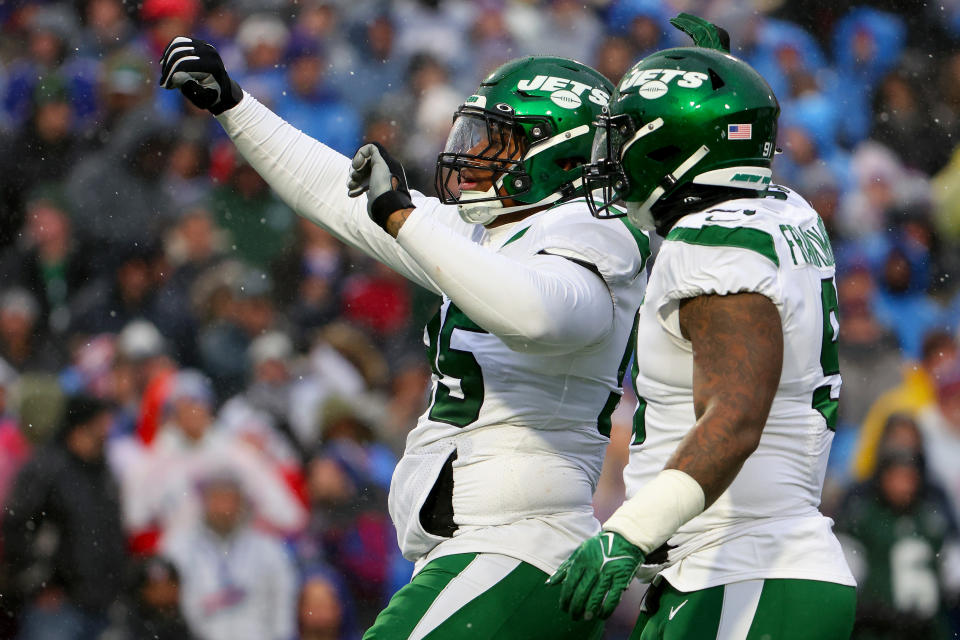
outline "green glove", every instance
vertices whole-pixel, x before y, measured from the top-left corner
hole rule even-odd
[[[560,599],[561,609],[569,612],[574,620],[591,619],[599,615],[603,619],[608,618],[619,603],[623,592],[630,584],[637,569],[644,561],[644,553],[616,532],[602,531],[598,535],[586,540],[558,569],[547,581],[548,586],[563,584]]]

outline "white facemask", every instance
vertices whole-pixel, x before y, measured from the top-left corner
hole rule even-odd
[[[504,207],[502,201],[494,200],[470,202],[469,199],[478,200],[491,197],[496,194],[494,186],[486,191],[477,191],[465,190],[461,192],[461,199],[465,198],[469,201],[458,204],[458,211],[462,219],[469,224],[477,224],[486,225],[492,222],[499,216],[509,213],[534,209],[551,204],[560,199],[561,195],[557,193],[552,194],[538,202],[508,207]]]
[[[470,224],[478,224],[485,225],[490,223],[499,215],[505,211],[502,202],[498,200],[491,200],[480,202],[469,202],[473,200],[480,200],[496,196],[495,190],[492,186],[488,191],[477,191],[465,190],[460,193],[461,200],[467,200],[457,205],[459,214],[464,221]]]

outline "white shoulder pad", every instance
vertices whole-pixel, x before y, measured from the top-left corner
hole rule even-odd
[[[709,294],[723,295],[741,292],[756,292],[766,295],[779,304],[781,300],[779,270],[782,262],[778,245],[777,216],[767,205],[767,198],[746,198],[725,202],[682,218],[667,234],[658,256],[655,271],[665,285],[665,300],[675,300]]]
[[[532,225],[537,250],[586,262],[597,267],[604,279],[609,283],[633,280],[642,272],[650,255],[650,240],[648,235],[632,226],[626,218],[610,219],[597,219],[592,216],[585,202],[578,200],[555,207],[539,215]]]

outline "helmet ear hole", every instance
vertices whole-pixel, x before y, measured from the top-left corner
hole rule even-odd
[[[647,153],[647,157],[656,162],[665,162],[669,160],[679,153],[680,149],[675,145],[667,145],[651,151]]]
[[[591,161],[587,158],[580,156],[573,156],[571,157],[558,158],[554,160],[557,167],[562,170],[570,170],[576,167],[587,164]]]

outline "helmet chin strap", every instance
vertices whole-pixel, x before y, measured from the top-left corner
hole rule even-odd
[[[633,225],[639,229],[646,231],[654,231],[656,227],[654,218],[651,209],[652,205],[656,203],[663,194],[665,190],[661,187],[657,187],[651,194],[649,198],[642,203],[626,201],[626,209],[628,218]]]
[[[512,212],[525,210],[540,206],[540,203],[504,207],[501,200],[489,200],[497,195],[495,189],[492,187],[486,191],[479,191],[465,190],[461,192],[461,198],[466,197],[467,201],[457,205],[460,216],[466,223],[487,225],[501,215]],[[485,200],[483,201],[473,202],[469,200]]]
[[[626,202],[627,215],[631,223],[643,230],[652,231],[656,229],[654,218],[651,209],[664,194],[667,189],[663,186],[657,186],[650,194],[648,198],[641,203],[633,202]],[[709,153],[709,148],[704,145],[698,149],[679,165],[673,173],[665,176],[664,181],[668,184],[674,184],[705,156]]]
[[[559,192],[552,193],[536,203],[527,203],[508,207],[504,206],[501,200],[487,200],[498,196],[495,186],[491,186],[488,190],[484,191],[463,190],[460,195],[469,199],[457,205],[459,214],[464,221],[470,224],[479,224],[486,225],[494,221],[497,217],[509,213],[534,209],[557,202],[563,195]],[[576,187],[580,186],[582,180],[578,179],[572,183]]]

